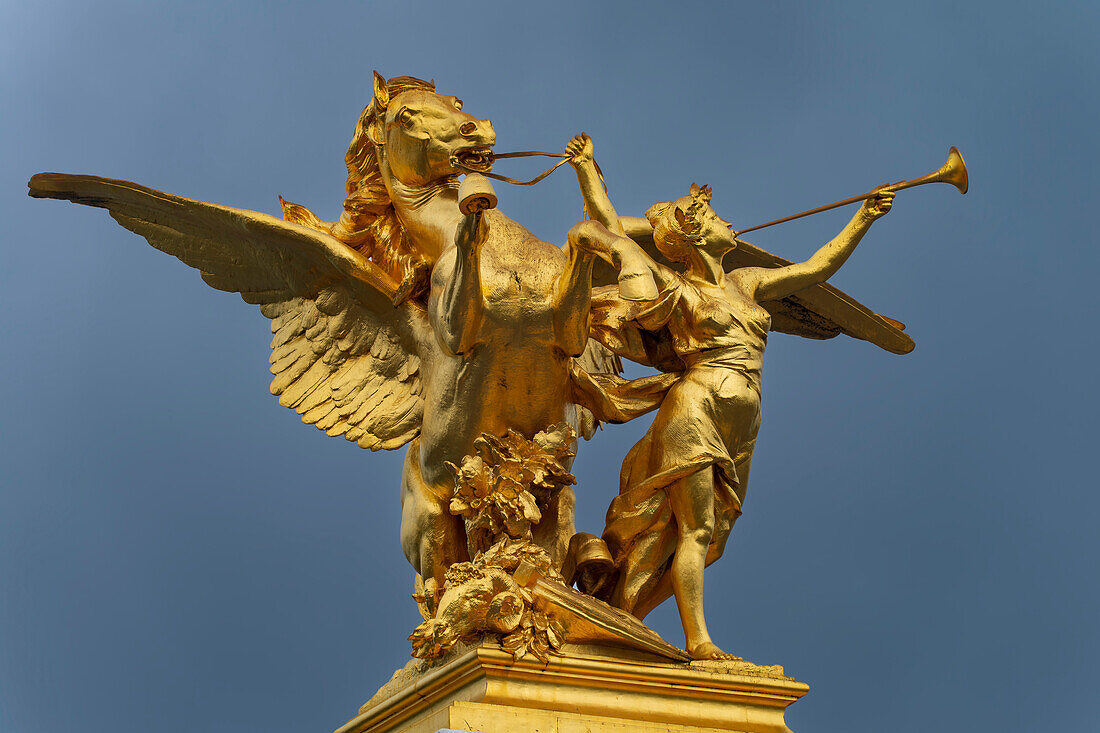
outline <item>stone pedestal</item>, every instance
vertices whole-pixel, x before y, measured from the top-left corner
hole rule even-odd
[[[711,733],[735,731],[741,733],[790,733],[784,721],[785,708],[808,692],[808,686],[783,675],[781,666],[763,667],[745,661],[674,663],[652,656],[605,647],[566,647],[546,664],[529,656],[516,660],[496,644],[487,643],[458,650],[432,667],[416,659],[394,675],[338,733],[433,733],[445,728],[482,733]]]

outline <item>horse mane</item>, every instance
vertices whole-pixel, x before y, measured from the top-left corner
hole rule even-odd
[[[387,102],[399,94],[412,90],[436,91],[434,83],[413,77],[394,77],[386,82],[387,100],[371,99],[360,116],[345,158],[348,173],[343,211],[336,223],[324,222],[306,207],[280,199],[284,220],[326,232],[371,259],[399,284],[393,299],[395,305],[410,299],[418,298],[427,292],[431,267],[429,262],[412,244],[399,220],[383,181],[380,164],[368,131],[372,124],[384,115]]]

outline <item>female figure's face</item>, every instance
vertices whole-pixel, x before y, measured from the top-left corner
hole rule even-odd
[[[708,205],[703,219],[703,240],[706,245],[731,248],[736,248],[736,242],[733,236],[731,224],[723,219]]]

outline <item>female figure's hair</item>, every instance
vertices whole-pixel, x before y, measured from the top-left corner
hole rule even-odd
[[[395,304],[420,296],[428,289],[431,264],[411,243],[397,216],[384,183],[375,147],[371,139],[371,128],[384,117],[389,100],[406,91],[415,90],[435,91],[435,83],[412,77],[393,77],[381,89],[377,88],[371,101],[361,113],[345,158],[348,173],[343,211],[336,223],[324,222],[307,208],[281,200],[284,219],[326,232],[374,261],[399,284],[393,299]]]
[[[674,262],[686,262],[690,248],[701,244],[703,240],[703,222],[711,197],[711,190],[709,186],[699,186],[693,183],[689,195],[673,202],[659,202],[650,207],[644,214],[654,229],[654,243],[663,256]]]

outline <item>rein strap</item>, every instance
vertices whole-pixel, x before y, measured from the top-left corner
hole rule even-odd
[[[562,153],[554,153],[539,151],[520,151],[511,153],[491,154],[494,160],[500,159],[538,156],[562,159],[551,167],[529,181],[520,181],[513,178],[490,172],[477,171],[464,165],[456,159],[451,160],[454,165],[470,173],[477,173],[493,179],[516,185],[529,186],[540,182],[569,161],[570,156]],[[603,181],[603,175],[598,165],[595,164],[599,178]]]

